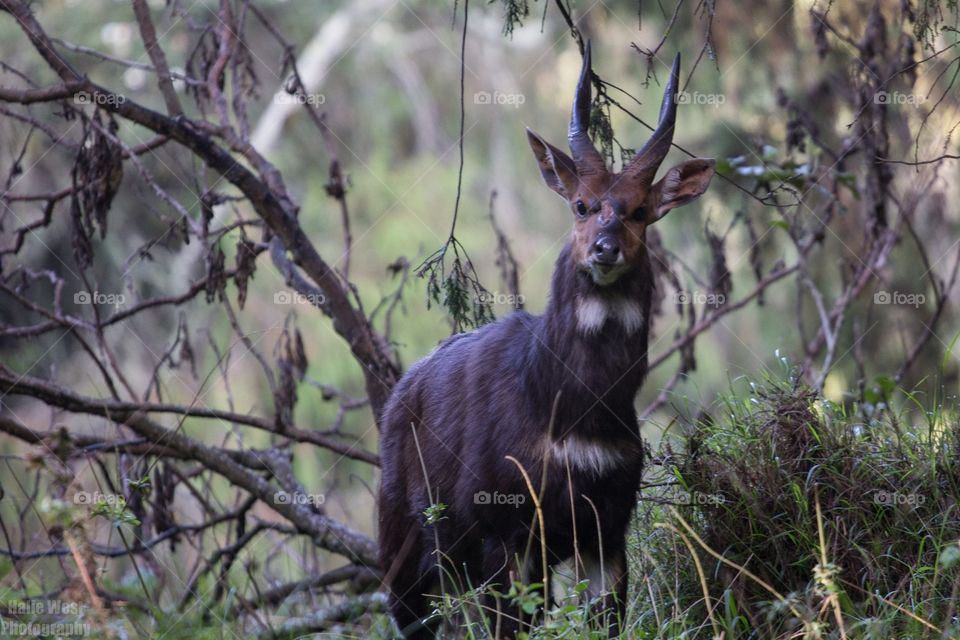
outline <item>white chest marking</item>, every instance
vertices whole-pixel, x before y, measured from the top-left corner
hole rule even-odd
[[[596,333],[601,329],[605,322],[608,314],[608,306],[602,299],[591,297],[578,299],[576,310],[578,326],[583,333],[588,334]]]
[[[616,298],[607,300],[597,297],[585,297],[578,299],[576,305],[576,312],[578,328],[586,335],[598,333],[608,318],[618,321],[628,334],[633,334],[643,326],[644,319],[641,307],[637,301],[626,298]]]
[[[551,456],[556,463],[564,467],[568,459],[571,470],[589,472],[599,476],[618,467],[623,460],[623,456],[620,450],[605,443],[582,439],[575,436],[569,436],[562,442],[553,442]]]
[[[624,298],[616,301],[615,309],[616,311],[615,316],[628,334],[633,334],[643,326],[644,322],[643,313],[640,304],[636,301]]]

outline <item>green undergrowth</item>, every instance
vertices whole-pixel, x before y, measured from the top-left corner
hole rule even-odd
[[[784,381],[770,377],[725,396],[713,411],[686,422],[687,435],[678,453],[667,446],[657,461],[665,482],[641,499],[635,548],[640,574],[632,609],[637,623],[632,637],[725,638],[960,638],[957,609],[960,590],[960,423],[955,406],[922,410],[916,398],[900,393],[902,411],[889,408],[893,388],[884,379],[860,401],[841,404],[827,401],[789,376]]]

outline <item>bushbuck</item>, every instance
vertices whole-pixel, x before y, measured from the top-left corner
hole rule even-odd
[[[547,567],[573,558],[578,575],[591,579],[587,590],[596,608],[608,615],[610,633],[617,634],[627,594],[626,529],[637,498],[644,453],[634,401],[646,374],[653,273],[645,240],[647,228],[674,208],[698,198],[707,188],[714,173],[714,160],[698,158],[681,162],[655,182],[657,170],[673,143],[680,57],[675,57],[653,136],[618,173],[610,171],[588,136],[592,72],[589,42],[585,48],[568,134],[571,156],[528,129],[526,133],[545,183],[566,201],[573,215],[571,234],[556,262],[548,305],[542,317],[519,311],[476,330],[451,337],[410,368],[395,387],[381,417],[382,477],[379,496],[379,553],[389,589],[389,609],[406,637],[431,637],[439,621],[430,619],[430,595],[444,589],[490,586],[505,594],[518,579],[528,584],[545,582]],[[520,610],[507,599],[485,598],[484,610],[497,621],[501,636],[513,637],[522,624]]]

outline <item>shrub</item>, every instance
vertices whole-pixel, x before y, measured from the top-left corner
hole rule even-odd
[[[690,562],[679,563],[665,555],[677,551],[677,544],[657,537],[651,528],[653,562],[678,567],[675,610],[701,613],[706,637],[723,626],[726,637],[876,637],[955,637],[957,593],[960,588],[960,513],[957,506],[960,495],[960,419],[942,408],[923,414],[922,423],[916,426],[882,402],[841,405],[826,400],[791,378],[752,384],[748,393],[728,395],[722,402],[722,419],[703,416],[687,425],[692,431],[682,455],[667,449],[661,463],[678,484],[661,496],[676,501],[679,508],[661,511],[674,531],[684,534],[688,553],[695,550],[703,569]]]

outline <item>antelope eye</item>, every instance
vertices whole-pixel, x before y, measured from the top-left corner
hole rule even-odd
[[[585,204],[582,200],[578,200],[575,204],[576,211],[578,215],[582,217],[587,215],[587,208]]]
[[[642,221],[646,218],[647,212],[645,206],[640,206],[634,211],[632,216],[634,220],[638,221]]]

